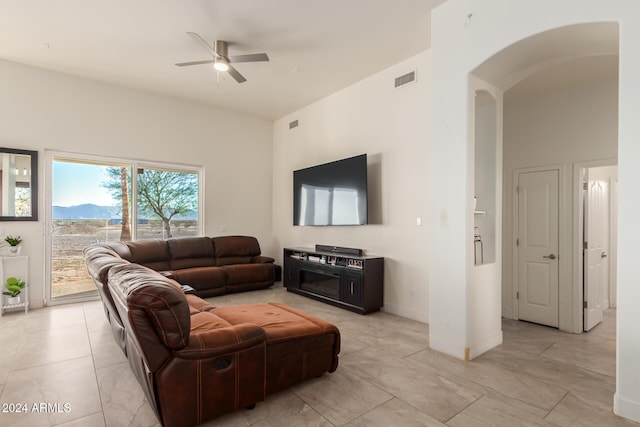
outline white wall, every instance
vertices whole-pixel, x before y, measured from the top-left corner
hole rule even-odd
[[[466,234],[468,226],[464,213],[473,199],[469,197],[472,190],[464,178],[464,166],[467,162],[469,113],[467,91],[468,75],[481,64],[509,46],[542,32],[569,25],[582,23],[619,22],[620,48],[619,110],[619,206],[617,346],[617,383],[614,407],[615,413],[640,421],[640,370],[637,361],[640,356],[640,336],[636,333],[640,318],[640,287],[636,286],[638,274],[636,242],[640,241],[640,227],[636,218],[640,207],[635,183],[640,181],[640,169],[636,166],[640,158],[640,121],[636,118],[640,107],[640,58],[637,54],[640,48],[640,2],[633,0],[616,0],[605,2],[587,2],[576,0],[554,1],[552,13],[536,0],[449,0],[432,13],[433,96],[432,123],[433,149],[431,153],[433,176],[450,176],[447,194],[432,186],[433,209],[440,212],[432,223],[431,245],[440,251],[433,254],[430,272],[430,334],[448,335],[460,350],[467,342],[467,314],[460,304],[468,294],[466,286],[467,272],[464,256],[467,252]],[[557,45],[546,43],[549,52],[556,52]]]
[[[274,252],[271,230],[272,122],[214,109],[206,106],[105,84],[0,60],[0,147],[39,150],[40,218],[38,222],[5,222],[0,225],[5,234],[18,234],[24,237],[23,253],[30,256],[31,303],[33,307],[41,307],[44,294],[44,234],[47,229],[45,223],[44,189],[50,178],[44,176],[44,149],[205,166],[205,235],[219,235],[221,226],[226,226],[228,234],[248,234],[257,236],[266,255]]]
[[[559,329],[574,332],[582,331],[581,308],[576,305],[573,290],[578,279],[573,272],[575,257],[580,255],[575,247],[573,231],[579,222],[571,205],[577,184],[573,181],[572,170],[576,162],[617,159],[618,125],[618,78],[589,82],[551,91],[538,92],[531,96],[514,98],[508,90],[504,96],[504,169],[505,175],[504,208],[504,225],[505,247],[503,259],[503,316],[515,319],[515,286],[513,274],[513,206],[514,194],[513,173],[515,169],[553,165],[563,167],[565,172],[561,185],[561,193],[565,194],[563,216],[560,220],[562,234],[560,260],[560,306]]]
[[[473,190],[474,197],[478,197],[477,209],[485,213],[477,216],[471,207],[466,215],[473,216],[473,225],[478,226],[484,247],[483,265],[477,264],[476,254],[466,262],[471,265],[468,280],[468,291],[466,300],[468,329],[464,358],[469,360],[502,343],[501,305],[501,259],[502,247],[497,243],[501,241],[502,229],[495,227],[502,222],[502,212],[500,202],[502,198],[502,176],[499,172],[502,168],[502,148],[503,138],[502,111],[503,105],[502,92],[478,79],[470,78],[470,93],[476,101],[469,104],[470,112],[470,138],[473,134],[468,161],[473,157],[473,165],[469,167],[468,184]],[[430,339],[430,344],[435,348],[441,345],[444,349],[448,349],[447,343],[443,341],[443,337],[435,334]],[[470,231],[467,237],[469,241],[474,240]],[[475,240],[472,249],[476,250]]]
[[[504,96],[504,170],[534,166],[542,166],[552,163],[564,163],[570,166],[573,162],[597,159],[612,159],[617,157],[618,97],[618,82],[616,78],[538,94],[532,97],[513,99],[508,90]]]
[[[424,322],[428,320],[428,273],[427,266],[430,216],[428,170],[430,117],[429,110],[431,58],[429,52],[424,52],[283,118],[274,122],[274,234],[281,248],[291,246],[312,247],[316,244],[322,244],[362,248],[369,254],[385,257],[384,310]],[[292,174],[294,170],[347,157],[367,152],[369,164],[369,219],[372,224],[352,227],[292,227]],[[416,69],[418,81],[394,90],[394,78]],[[299,127],[289,130],[289,122],[299,120]],[[424,226],[417,226],[417,218],[421,216]]]

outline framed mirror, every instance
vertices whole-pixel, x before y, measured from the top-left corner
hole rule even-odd
[[[5,148],[0,147],[0,221],[38,221],[38,178],[37,174],[38,168],[38,152],[34,151]]]

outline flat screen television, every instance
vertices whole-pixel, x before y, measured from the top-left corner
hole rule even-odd
[[[297,226],[363,225],[367,224],[367,154],[357,156],[293,171],[293,224]]]

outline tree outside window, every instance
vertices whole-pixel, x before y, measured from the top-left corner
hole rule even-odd
[[[138,224],[145,224],[150,220],[160,220],[162,225],[161,238],[173,238],[172,222],[176,220],[197,220],[198,214],[198,174],[193,172],[187,172],[156,169],[149,169],[137,168],[137,212]],[[121,234],[121,240],[131,240],[131,228],[130,223],[131,213],[129,208],[131,197],[131,178],[128,168],[121,168],[113,167],[108,169],[107,178],[104,184],[105,188],[109,189],[113,197],[119,204],[122,213]]]

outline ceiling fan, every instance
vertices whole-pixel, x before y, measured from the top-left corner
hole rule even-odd
[[[211,47],[201,36],[194,32],[187,32],[195,41],[206,48],[213,57],[213,59],[188,62],[176,63],[177,67],[206,64],[213,64],[214,68],[219,71],[226,72],[234,78],[239,83],[245,82],[246,78],[239,73],[234,67],[229,64],[234,63],[247,62],[266,61],[270,61],[266,53],[249,54],[230,56],[228,54],[228,42],[219,40],[215,41]]]

